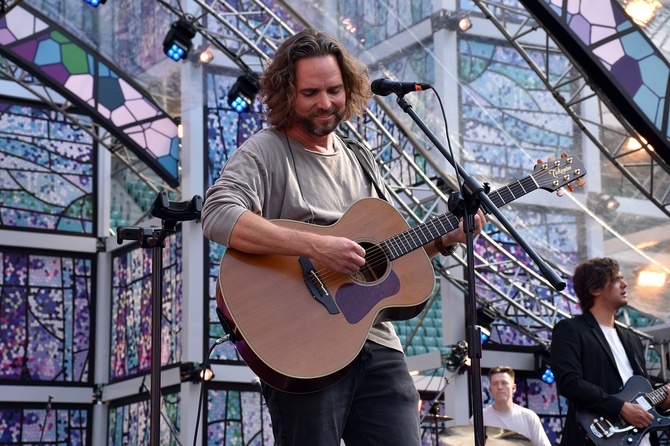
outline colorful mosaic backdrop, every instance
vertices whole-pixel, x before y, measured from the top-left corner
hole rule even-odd
[[[150,426],[151,422],[149,394],[148,389],[130,401],[117,402],[109,408],[108,417],[108,446],[148,445],[151,437]],[[179,393],[168,393],[164,393],[161,403],[160,436],[160,446],[181,446],[179,439],[180,413],[181,409]]]
[[[522,178],[530,172],[537,159],[545,160],[552,155],[558,156],[564,152],[581,157],[579,140],[575,132],[574,123],[516,50],[504,42],[462,37],[459,43],[459,77],[461,84],[461,133],[463,137],[463,153],[461,158],[466,171],[505,184],[514,179]],[[557,76],[570,68],[569,61],[557,54],[548,61],[549,71]],[[540,58],[541,54],[537,53],[533,57]]]
[[[177,124],[133,79],[115,66],[113,61],[107,60],[89,46],[80,41],[52,20],[24,3],[13,8],[0,19],[0,53],[26,69],[78,107],[84,110],[132,151],[169,184],[175,187],[180,182],[178,172],[180,141],[177,135]]]
[[[207,123],[206,133],[207,161],[205,176],[205,190],[218,178],[221,169],[231,153],[242,143],[261,128],[260,114],[260,106],[258,100],[252,105],[251,112],[239,114],[231,109],[227,104],[227,94],[240,73],[211,72],[206,75],[205,89],[207,105],[206,112]],[[209,299],[208,303],[209,313],[209,344],[223,335],[223,330],[216,314],[216,283],[220,260],[225,251],[224,247],[212,242],[208,242],[209,271],[205,279],[209,286]],[[230,341],[218,346],[212,353],[211,359],[240,361],[236,351]]]
[[[0,381],[13,383],[31,381],[67,383],[90,383],[92,376],[90,358],[90,350],[94,342],[92,324],[94,309],[92,291],[93,274],[95,263],[92,255],[61,255],[33,250],[13,250],[4,248],[0,253],[0,263],[2,270],[0,277],[0,365]]]
[[[228,389],[208,390],[208,416],[207,431],[208,445],[237,445],[262,446],[273,446],[274,442],[269,414],[262,400],[260,389],[256,391],[232,390]]]
[[[149,371],[151,366],[152,272],[152,248],[137,248],[115,253],[112,263],[112,292],[110,382]],[[166,239],[165,246],[162,250],[163,260],[162,284],[161,364],[166,365],[181,362],[182,277],[182,248],[181,233],[177,232]]]
[[[95,147],[91,137],[79,127],[67,121],[63,116],[46,107],[12,100],[0,99],[0,229],[21,229],[94,235],[95,198]],[[88,118],[79,116],[83,121]]]
[[[0,445],[31,445],[46,444],[62,446],[86,446],[91,444],[89,421],[91,417],[90,405],[85,408],[70,408],[54,405],[48,412],[46,407],[39,408],[15,405],[11,407],[0,407]]]

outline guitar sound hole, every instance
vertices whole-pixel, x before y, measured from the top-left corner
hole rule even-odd
[[[351,276],[351,279],[357,282],[364,283],[372,283],[384,279],[388,272],[389,261],[386,255],[379,245],[369,242],[358,242],[366,251],[366,264],[360,268],[359,272]]]

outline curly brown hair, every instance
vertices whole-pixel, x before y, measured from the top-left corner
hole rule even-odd
[[[593,292],[603,288],[614,281],[621,270],[617,261],[611,258],[604,257],[590,259],[583,262],[577,266],[573,275],[573,288],[579,300],[582,311],[589,310],[594,304],[594,299]]]
[[[279,46],[274,57],[267,67],[261,77],[261,98],[266,106],[265,116],[269,123],[280,130],[284,130],[294,122],[294,109],[296,93],[295,88],[295,61],[305,58],[333,55],[336,59],[340,69],[347,98],[345,108],[344,120],[348,120],[356,114],[361,115],[366,108],[367,102],[372,96],[367,66],[352,56],[348,50],[333,37],[321,31],[310,29],[304,29],[286,40]]]

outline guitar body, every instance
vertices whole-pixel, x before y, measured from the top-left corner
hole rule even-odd
[[[303,266],[298,257],[275,255],[251,255],[228,248],[221,261],[217,290],[217,307],[234,335],[236,348],[249,367],[265,382],[276,388],[291,392],[309,392],[322,389],[340,380],[362,348],[373,325],[381,321],[410,319],[420,312],[434,288],[435,276],[431,262],[423,249],[417,249],[391,261],[378,262],[378,250],[369,274],[352,277],[325,271],[316,263],[312,264],[334,305],[338,313],[332,314],[323,302],[318,301],[306,283]],[[346,237],[355,240],[365,247],[375,247],[379,242],[406,230],[408,226],[403,217],[387,202],[372,197],[355,202],[335,225],[321,226],[286,220],[275,220],[274,223],[288,228],[325,235]],[[368,266],[372,263],[366,256]]]
[[[598,446],[637,446],[644,435],[649,432],[670,428],[670,417],[660,415],[654,405],[649,403],[644,397],[658,392],[662,401],[666,395],[662,389],[652,390],[652,386],[644,377],[636,375],[629,379],[621,392],[614,395],[628,402],[649,405],[648,410],[654,417],[654,423],[645,429],[638,429],[619,418],[615,420],[607,420],[587,411],[578,410],[576,414],[579,423],[588,437]]]

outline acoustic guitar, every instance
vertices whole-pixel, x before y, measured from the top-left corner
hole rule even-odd
[[[244,361],[264,382],[278,389],[291,392],[309,392],[323,389],[341,379],[362,348],[372,326],[381,321],[409,319],[419,314],[433,290],[436,277],[432,264],[422,246],[440,236],[458,228],[459,218],[448,212],[410,228],[400,213],[386,201],[374,198],[365,198],[354,203],[335,224],[324,226],[286,220],[272,220],[276,225],[317,234],[346,237],[356,241],[366,249],[366,263],[357,274],[343,275],[327,270],[311,259],[292,256],[247,254],[228,247],[221,261],[217,287],[217,314]],[[532,174],[489,193],[490,200],[499,207],[538,189],[554,191],[585,175],[584,166],[578,158],[565,156],[550,162],[537,164]]]
[[[637,446],[644,435],[652,431],[668,429],[670,425],[670,417],[664,416],[657,411],[656,406],[665,400],[668,394],[664,386],[654,390],[648,381],[643,376],[635,375],[627,381],[622,391],[615,395],[622,400],[641,405],[654,416],[654,422],[648,427],[644,429],[639,429],[629,424],[620,417],[610,420],[585,410],[577,410],[577,418],[580,425],[589,438],[598,446],[612,446],[616,445]]]

